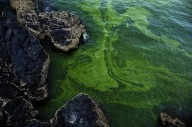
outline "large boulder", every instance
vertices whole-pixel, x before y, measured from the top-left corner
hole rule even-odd
[[[31,0],[10,0],[10,1],[12,8],[16,10],[18,22],[34,35],[40,39],[43,39],[48,36],[55,47],[65,52],[70,50],[73,49],[77,48],[80,43],[80,39],[85,31],[81,21],[78,17],[70,14],[66,12],[54,12],[46,13],[42,12],[38,14],[37,14],[35,6],[35,1]]]
[[[179,118],[175,118],[166,113],[162,112],[161,114],[160,112],[159,120],[161,127],[186,127],[185,123],[180,120]]]
[[[48,35],[51,39],[51,41],[55,47],[65,52],[70,50],[73,49],[78,48],[79,42],[80,44],[80,39],[84,31],[84,27],[82,24],[81,20],[76,16],[70,14],[66,12],[53,12],[55,11],[48,13],[40,13],[39,15],[40,23],[45,31],[46,35]]]
[[[9,127],[23,127],[26,123],[28,121],[32,119],[36,116],[38,112],[34,110],[32,104],[26,100],[21,97],[16,97],[18,98],[7,100],[6,99],[3,103],[2,108],[5,113],[7,118],[6,122],[6,126]]]
[[[52,120],[52,124],[53,123],[55,127],[109,127],[108,123],[107,125],[107,120],[102,112],[97,105],[88,95],[81,93],[69,101],[69,102],[56,112],[55,119]]]

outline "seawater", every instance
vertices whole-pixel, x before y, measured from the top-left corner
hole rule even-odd
[[[51,98],[43,107],[39,108],[40,112],[40,116],[44,119],[49,119],[53,117],[56,110],[64,104],[71,98],[81,92],[87,93],[97,101],[109,120],[111,127],[156,127],[158,114],[167,107],[174,107],[183,110],[192,111],[192,30],[192,0],[52,0],[46,1],[48,6],[54,10],[67,11],[73,14],[80,16],[85,26],[90,37],[87,43],[80,45],[79,49],[66,53],[60,52],[53,48],[45,46],[50,55],[51,63],[49,78],[51,85]]]

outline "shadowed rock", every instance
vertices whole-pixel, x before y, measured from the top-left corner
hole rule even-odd
[[[185,123],[180,120],[181,119],[175,118],[166,113],[160,113],[159,120],[161,126],[164,127],[186,127]]]
[[[3,125],[3,114],[1,106],[3,101],[2,101],[0,97],[0,127]]]
[[[23,127],[52,127],[51,124],[45,122],[41,122],[35,119],[33,119],[31,120],[26,122],[25,126]]]
[[[32,104],[21,97],[17,97],[17,98],[5,101],[4,102],[2,106],[2,108],[4,111],[7,117],[6,124],[6,126],[11,127],[23,127],[27,121],[32,119],[36,116],[38,112],[34,110]]]
[[[14,77],[13,85],[16,87],[26,95],[32,100],[41,100],[45,99],[48,95],[47,90],[47,82],[46,84],[47,75],[50,61],[48,55],[40,44],[39,40],[25,29],[19,26],[15,18],[9,18],[11,19],[4,20],[0,20],[0,55],[4,60],[9,61],[13,64],[12,65]]]
[[[18,95],[18,91],[13,87],[13,74],[11,70],[11,65],[7,65],[1,58],[0,60],[0,97],[4,99],[9,98],[13,98],[17,96]]]
[[[40,43],[33,35],[29,33],[24,29],[18,29],[20,30],[15,30],[11,33],[12,43],[12,51],[11,58],[13,65],[15,77],[15,85],[21,90],[25,92],[25,93],[30,99],[35,100],[39,100],[43,99],[47,97],[47,86],[46,82],[49,65],[49,59],[48,55],[44,50],[40,44]]]
[[[97,105],[92,99],[88,97],[88,95],[83,94],[79,94],[79,95],[70,100],[67,104],[57,111],[56,114],[55,119],[52,120],[53,124],[57,127],[109,127],[109,126],[105,117],[102,112]]]

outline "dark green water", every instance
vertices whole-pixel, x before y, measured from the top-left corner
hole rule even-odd
[[[86,27],[90,37],[89,41],[79,47],[79,49],[69,53],[64,53],[56,51],[52,48],[47,48],[51,59],[51,67],[49,79],[52,85],[51,98],[49,102],[40,109],[41,116],[47,119],[53,117],[55,111],[64,104],[68,100],[79,93],[84,92],[88,94],[98,102],[110,121],[111,127],[155,127],[157,123],[157,117],[160,111],[164,110],[168,106],[173,106],[181,110],[185,109],[192,111],[192,46],[192,1],[188,0],[49,0],[52,9],[68,11],[81,17]]]

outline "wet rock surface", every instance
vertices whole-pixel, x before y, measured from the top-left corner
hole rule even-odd
[[[72,99],[64,106],[56,112],[56,115],[54,121],[53,119],[53,124],[57,127],[66,127],[64,126],[71,127],[109,127],[109,126],[105,117],[102,112],[97,105],[88,95],[81,93]]]
[[[36,116],[38,112],[34,110],[32,104],[26,100],[21,97],[18,97],[14,99],[6,100],[3,102],[2,109],[3,109],[5,113],[7,118],[6,122],[6,126],[11,127],[20,127],[24,126],[24,125],[27,121],[32,119]]]
[[[66,12],[54,12],[54,11],[49,13],[47,12],[42,12],[38,14],[36,13],[35,2],[31,0],[11,0],[11,4],[12,8],[16,10],[17,14],[17,19],[19,23],[40,39],[44,39],[47,35],[48,36],[55,47],[65,52],[70,50],[73,49],[78,48],[79,42],[80,44],[80,39],[85,31],[81,21],[78,17],[70,14]]]
[[[161,127],[186,127],[185,123],[180,120],[179,118],[175,118],[170,115],[166,113],[162,113],[164,112],[160,113],[159,120]]]

